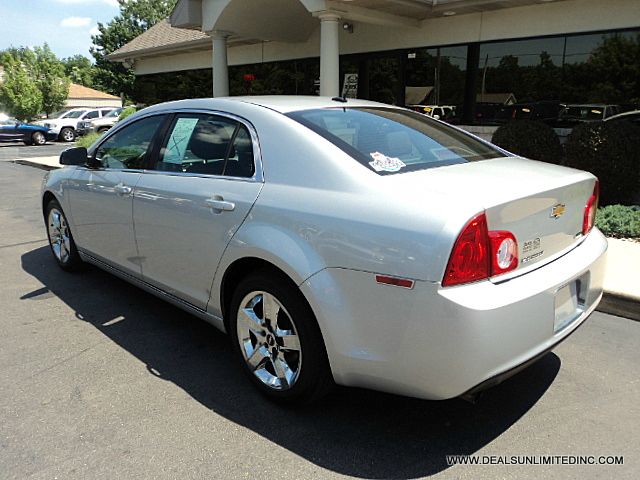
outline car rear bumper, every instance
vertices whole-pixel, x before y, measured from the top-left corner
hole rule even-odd
[[[444,399],[458,396],[514,373],[517,368],[557,345],[586,320],[601,299],[607,243],[603,235],[596,228],[581,244],[555,261],[519,277],[497,284],[485,281],[443,289],[438,283],[417,282],[412,290],[377,284],[373,273],[331,268],[321,271],[304,282],[301,288],[315,312],[323,334],[335,380],[339,384],[364,387],[428,399]],[[577,308],[571,309],[557,299],[573,287]]]

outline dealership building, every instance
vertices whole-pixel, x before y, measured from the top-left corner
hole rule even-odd
[[[177,98],[257,94],[342,95],[400,104],[456,105],[466,124],[475,121],[479,105],[495,102],[552,102],[631,105],[640,103],[640,64],[640,2],[636,0],[238,0],[179,0],[169,19],[159,23],[108,57],[135,69],[137,101],[148,104]]]

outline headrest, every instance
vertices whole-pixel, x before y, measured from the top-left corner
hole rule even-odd
[[[230,135],[227,129],[221,124],[211,121],[202,119],[198,121],[190,139],[189,148],[192,153],[203,160],[224,159],[230,142]]]

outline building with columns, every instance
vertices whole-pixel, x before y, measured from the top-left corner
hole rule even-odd
[[[640,102],[640,80],[620,78],[638,69],[638,55],[629,52],[640,50],[640,5],[638,0],[344,0],[179,0],[169,19],[158,24],[109,56],[134,68],[137,78],[139,102],[149,103],[176,98],[246,94],[317,94],[331,96],[343,94],[398,104],[424,104],[457,105],[467,123],[479,118],[482,107],[475,104],[485,98],[514,98],[521,102],[550,101],[573,103],[610,103],[630,105]]]

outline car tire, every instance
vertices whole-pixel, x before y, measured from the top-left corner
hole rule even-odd
[[[65,214],[56,199],[50,200],[45,209],[45,221],[47,229],[47,234],[50,248],[55,260],[61,268],[67,271],[75,271],[81,269],[84,264],[79,255],[68,223]]]
[[[235,290],[230,306],[229,331],[235,354],[252,383],[265,395],[273,401],[286,404],[305,404],[314,402],[326,394],[334,384],[322,336],[313,312],[296,285],[288,278],[279,272],[264,270],[249,275],[240,282]],[[266,300],[271,306],[268,313],[262,308]]]
[[[70,127],[64,127],[60,132],[59,136],[60,140],[67,142],[73,142],[76,138],[76,134],[74,129]]]
[[[31,144],[38,146],[43,146],[46,142],[46,138],[44,134],[41,132],[37,131],[32,134],[31,139]]]
[[[101,135],[108,131],[109,129],[109,127],[102,127],[97,130],[97,133]]]

